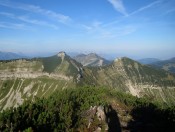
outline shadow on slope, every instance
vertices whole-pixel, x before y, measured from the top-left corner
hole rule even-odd
[[[150,105],[148,106],[141,106],[134,108],[131,112],[131,114],[133,118],[133,120],[132,120],[128,123],[128,127],[131,131],[132,132],[151,132],[159,131],[160,132],[164,132],[166,131],[171,132],[175,130],[175,125],[174,127],[175,121],[175,117],[174,108],[172,109],[157,109],[154,105]]]
[[[108,127],[109,127],[108,131],[111,132],[121,132],[121,127],[118,116],[117,112],[113,109],[111,105],[109,107],[108,106],[106,111],[105,111],[107,119]]]

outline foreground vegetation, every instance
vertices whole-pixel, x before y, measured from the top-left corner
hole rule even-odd
[[[152,130],[170,131],[175,129],[175,106],[168,106],[157,103],[153,103],[143,98],[140,99],[131,95],[122,93],[117,91],[113,89],[102,88],[88,87],[82,87],[80,88],[76,88],[61,90],[56,91],[53,95],[46,99],[47,98],[37,99],[33,104],[29,101],[24,102],[20,107],[8,109],[0,113],[0,131],[51,131],[71,131],[84,130],[86,126],[83,126],[84,122],[82,115],[83,112],[87,110],[92,106],[106,106],[110,105],[112,100],[119,102],[127,106],[130,110],[129,112],[133,119],[128,123],[128,129],[138,131],[138,126],[137,124],[141,123],[143,128],[146,130]],[[151,124],[149,125],[143,125],[145,124]]]

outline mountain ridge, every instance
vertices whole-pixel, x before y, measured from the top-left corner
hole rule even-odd
[[[0,62],[0,90],[2,91],[0,95],[0,110],[5,109],[8,107],[17,106],[21,104],[25,99],[34,99],[36,95],[38,97],[43,97],[41,96],[47,97],[52,94],[55,90],[60,88],[63,89],[71,86],[75,87],[77,82],[80,80],[81,66],[82,65],[77,62],[76,62],[67,55],[65,54],[64,59],[62,56],[58,56],[63,53],[61,52],[62,53],[49,57],[40,58],[26,59],[22,59],[3,61]]]
[[[172,103],[174,99],[170,100],[166,97],[168,96],[172,96],[167,94],[171,91],[174,96],[175,92],[174,94],[175,83],[174,76],[169,73],[162,70],[152,68],[141,64],[125,57],[124,58],[120,58],[113,62],[113,63],[106,67],[97,68],[92,71],[91,74],[95,79],[97,83],[97,85],[104,86],[112,88],[117,88],[117,89],[122,91],[131,93],[132,95],[139,96],[145,96],[148,98],[164,100],[166,102],[167,100]]]
[[[90,53],[86,55],[84,54],[80,54],[72,58],[74,59],[78,62],[82,64],[84,66],[102,66],[107,65],[111,62],[103,58],[95,53]]]
[[[141,64],[133,60],[126,57],[120,58],[117,59],[108,65],[100,67],[87,67],[77,62],[69,56],[64,52],[60,52],[54,56],[39,58],[27,59],[23,59],[4,61],[0,61],[0,89],[2,92],[0,95],[0,110],[5,109],[12,106],[17,106],[21,104],[25,99],[29,99],[34,100],[35,97],[49,97],[52,93],[58,89],[65,89],[70,87],[89,86],[102,86],[106,87],[131,94],[135,96],[141,97],[145,97],[149,99],[155,100],[169,104],[173,104],[174,100],[175,92],[175,77],[169,73],[162,70],[152,68]]]

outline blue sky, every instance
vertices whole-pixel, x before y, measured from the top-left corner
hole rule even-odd
[[[125,56],[128,56],[140,58],[148,57],[167,58],[175,57],[175,0],[29,0],[0,0],[0,51],[22,52],[28,54],[63,51],[70,52],[89,52],[121,54]]]

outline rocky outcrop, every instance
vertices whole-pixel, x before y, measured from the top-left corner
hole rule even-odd
[[[130,121],[132,117],[129,115],[128,108],[123,108],[126,106],[120,106],[118,103],[116,106],[116,102],[110,105],[100,106],[102,105],[98,106],[90,107],[90,109],[82,113],[82,120],[86,122],[82,122],[82,125],[85,125],[80,127],[84,129],[82,130],[86,130],[92,132],[103,132],[107,131],[114,132],[120,132],[127,129],[128,122]]]
[[[104,107],[103,106],[99,106],[98,108],[97,106],[97,112],[96,112],[98,120],[101,121],[106,121],[106,116],[104,111]]]
[[[96,106],[92,107],[91,105],[91,108],[83,113],[82,115],[83,119],[84,117],[86,121],[86,127],[88,130],[89,131],[99,132],[102,131],[108,131],[108,127],[106,114],[105,111],[104,106]]]
[[[34,78],[46,76],[47,77],[56,79],[67,80],[67,81],[72,80],[72,77],[70,76],[66,76],[62,74],[56,74],[52,73],[50,74],[46,72],[36,72],[32,73],[28,72],[1,72],[0,75],[0,79],[3,80],[10,78],[12,79],[19,78],[32,79]]]
[[[60,56],[63,62],[65,55],[66,57],[66,54],[63,50],[61,53],[60,51],[57,55],[59,58]]]

